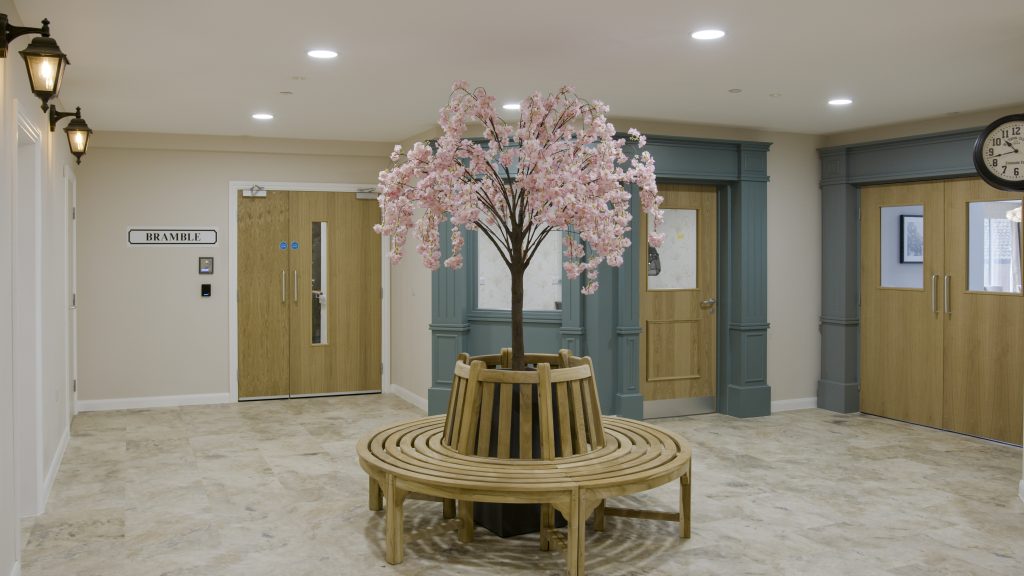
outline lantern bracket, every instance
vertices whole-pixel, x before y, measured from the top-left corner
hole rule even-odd
[[[6,58],[9,44],[11,41],[21,36],[29,34],[39,34],[44,37],[50,37],[49,20],[47,19],[42,20],[42,27],[37,28],[14,26],[9,24],[8,15],[0,13],[0,58]]]
[[[57,122],[64,118],[73,117],[81,119],[81,107],[76,107],[76,112],[61,112],[57,111],[56,106],[51,104],[49,107],[49,118],[50,130],[52,133],[55,129]]]

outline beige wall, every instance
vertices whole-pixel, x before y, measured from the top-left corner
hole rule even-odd
[[[429,328],[431,317],[431,272],[423,266],[411,242],[404,259],[391,269],[391,343],[392,347],[391,382],[407,391],[419,400],[418,404],[424,407],[431,378],[431,334]]]
[[[79,399],[84,401],[189,395],[227,394],[229,389],[228,260],[228,186],[230,181],[259,181],[325,183],[375,183],[379,170],[386,166],[390,146],[379,144],[98,132],[79,176]],[[129,226],[212,227],[219,229],[219,243],[212,247],[128,247],[126,237]],[[215,256],[215,275],[201,278],[196,270],[198,256]],[[212,282],[212,298],[199,297],[200,283]]]
[[[1022,103],[1014,106],[967,113],[946,115],[941,117],[868,128],[829,135],[823,138],[822,147],[845,145],[951,131],[970,128],[982,128],[1001,116],[1024,113],[1024,100]]]

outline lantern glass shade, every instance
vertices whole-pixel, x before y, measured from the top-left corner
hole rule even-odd
[[[32,92],[43,101],[44,110],[48,101],[59,93],[60,88],[65,68],[68,62],[66,56],[52,38],[42,37],[34,39],[26,49],[20,52],[25,62],[30,81]]]
[[[76,156],[78,163],[81,164],[81,157],[87,152],[89,141],[92,131],[84,120],[74,117],[65,129],[67,136],[71,153]]]

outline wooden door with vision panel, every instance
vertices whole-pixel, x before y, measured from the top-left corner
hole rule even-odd
[[[647,266],[640,266],[640,316],[643,332],[640,342],[640,388],[643,395],[645,418],[714,412],[716,408],[717,320],[717,193],[714,186],[658,182],[659,190],[665,199],[661,207],[665,212],[664,224],[658,231],[666,234],[662,246],[655,248],[647,243],[647,217],[641,216],[640,228],[642,240],[641,253],[647,252]]]

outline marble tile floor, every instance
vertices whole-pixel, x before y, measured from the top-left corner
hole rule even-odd
[[[354,454],[357,439],[373,427],[421,415],[397,397],[387,395],[312,399],[81,414],[73,420],[72,436],[45,514],[24,523],[23,576],[257,576],[485,574],[489,575],[562,574],[565,560],[560,552],[538,552],[536,534],[503,540],[478,527],[474,544],[458,543],[454,521],[441,519],[439,504],[411,500],[406,507],[406,562],[392,567],[384,562],[384,517],[367,509],[367,482]],[[587,533],[586,568],[589,575],[908,575],[1024,575],[1024,505],[1017,496],[1022,451],[1012,447],[872,417],[807,410],[742,421],[717,414],[658,421],[689,439],[694,449],[693,536],[680,541],[675,524],[609,517],[607,533]],[[676,484],[617,501],[617,505],[671,509],[678,503]]]

